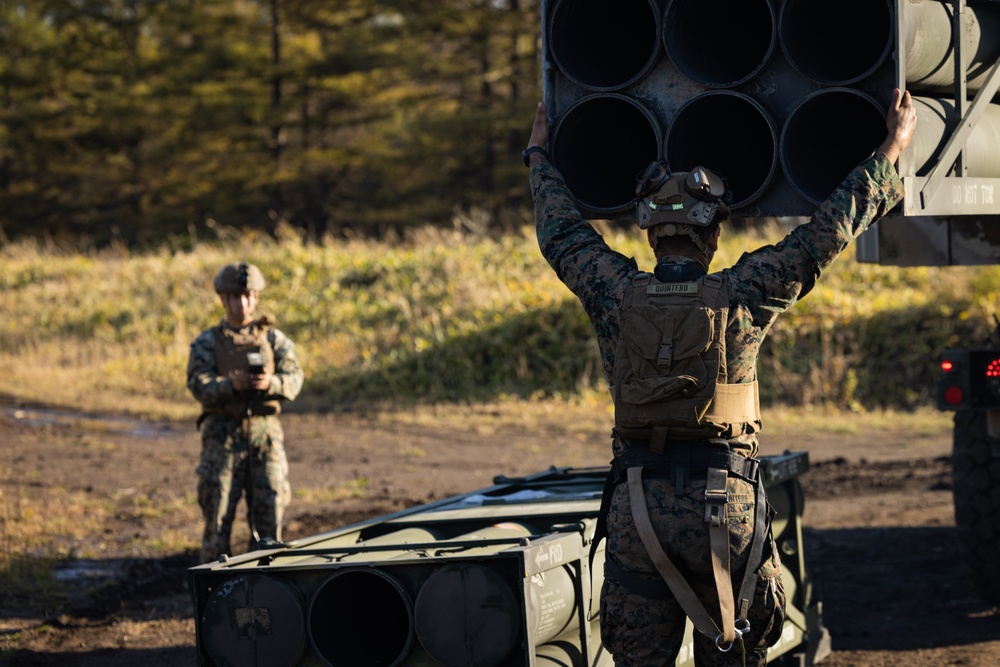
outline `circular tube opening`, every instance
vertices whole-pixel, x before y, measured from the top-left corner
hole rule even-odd
[[[849,172],[868,156],[883,140],[886,132],[884,112],[871,97],[853,89],[833,88],[816,92],[803,99],[790,113],[782,131],[780,143],[781,164],[791,185],[811,203],[819,204],[842,182]]]
[[[801,74],[819,83],[829,85],[843,85],[856,82],[873,73],[884,61],[893,46],[893,14],[887,0],[837,0],[833,2],[818,2],[814,0],[785,0],[779,18],[779,39],[786,57]]]
[[[502,663],[518,643],[521,616],[518,601],[510,587],[498,573],[481,564],[467,562],[447,566],[437,570],[424,582],[416,599],[415,612],[416,633],[422,646],[433,659],[445,667],[493,667]]]
[[[736,85],[747,81],[761,71],[770,59],[777,41],[774,12],[768,0],[671,0],[665,10],[662,32],[665,50],[677,69],[690,79],[709,87],[723,87]]]
[[[266,664],[278,667],[297,665],[305,650],[306,640],[304,602],[301,593],[292,583],[256,574],[226,580],[214,588],[201,613],[200,632],[205,651],[211,661],[217,666]]]
[[[593,90],[613,90],[622,88],[642,78],[656,62],[659,55],[659,14],[653,0],[618,0],[614,3],[603,0],[559,0],[553,9],[549,26],[549,49],[559,69],[570,79],[580,85]]]
[[[723,175],[734,195],[730,207],[734,209],[744,206],[761,196],[772,182],[777,168],[777,129],[770,115],[754,100],[748,96],[730,91],[712,91],[694,98],[680,108],[668,129],[664,154],[672,171],[689,171],[696,166],[702,166]]]
[[[391,576],[370,568],[343,569],[326,580],[316,592],[309,606],[309,636],[315,651],[332,667],[369,667],[374,664],[389,667],[399,664],[409,651],[413,641],[413,622],[412,605],[403,587]]]
[[[552,161],[563,175],[567,185],[581,207],[598,214],[614,214],[623,212],[633,207],[637,175],[659,157],[662,134],[655,116],[637,102],[619,94],[596,94],[580,99],[566,111],[556,124],[552,136]]]

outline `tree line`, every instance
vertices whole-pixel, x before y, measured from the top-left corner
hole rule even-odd
[[[415,225],[449,223],[456,210],[483,210],[499,223],[527,201],[527,179],[520,158],[539,91],[540,8],[527,0],[0,0],[0,241],[29,235],[143,243],[196,237],[217,228],[256,228],[272,234],[289,225],[318,240],[329,234],[378,234]]]

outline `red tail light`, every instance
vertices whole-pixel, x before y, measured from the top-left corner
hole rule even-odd
[[[961,404],[964,398],[964,394],[961,388],[956,386],[950,386],[944,390],[944,399],[947,404],[952,405],[957,405]]]

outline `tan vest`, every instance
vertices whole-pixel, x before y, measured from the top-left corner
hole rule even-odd
[[[633,280],[626,293],[622,311],[621,330],[615,361],[615,382],[613,390],[616,429],[624,438],[649,439],[653,429],[666,429],[669,437],[684,439],[730,437],[742,432],[744,423],[759,422],[759,405],[756,381],[745,384],[727,384],[725,339],[729,310],[728,289],[723,277],[713,274],[689,283],[661,283],[652,274],[640,273]]]
[[[250,367],[248,354],[256,352],[260,354],[264,371],[272,375],[275,370],[274,351],[267,337],[268,328],[256,321],[250,328],[249,333],[235,332],[220,324],[216,329],[216,372],[220,375],[228,375],[232,372],[241,370],[248,371]],[[248,402],[253,415],[272,415],[280,413],[280,401],[273,399],[266,399],[256,396],[250,391],[235,395],[233,403],[221,412],[234,416],[245,416]]]

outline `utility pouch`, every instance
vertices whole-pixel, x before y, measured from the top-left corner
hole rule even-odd
[[[716,393],[717,383],[725,380],[725,332],[728,321],[728,296],[721,278],[712,274],[692,283],[659,283],[652,275],[643,273],[636,276],[631,285],[622,313],[622,329],[615,361],[616,374],[615,391],[616,426],[621,429],[643,429],[662,427],[705,429],[707,437],[714,435],[712,424],[706,424],[705,419]]]

